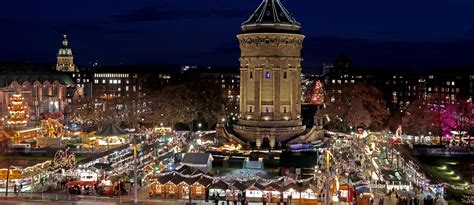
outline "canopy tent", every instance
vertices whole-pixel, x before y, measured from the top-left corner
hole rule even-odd
[[[118,126],[114,124],[109,124],[109,125],[104,128],[104,129],[97,133],[97,136],[118,136],[127,134],[127,132],[122,129]]]

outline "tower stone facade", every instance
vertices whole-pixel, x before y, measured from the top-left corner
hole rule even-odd
[[[300,34],[301,25],[296,21],[284,7],[279,0],[264,0],[258,8],[242,26],[242,33],[237,36],[240,44],[241,53],[240,62],[240,74],[241,78],[240,85],[240,119],[238,125],[234,125],[234,131],[241,137],[260,148],[265,141],[272,148],[297,136],[305,130],[301,118],[301,51],[303,44],[304,36]]]
[[[57,71],[66,72],[77,72],[77,69],[75,63],[74,65],[74,60],[73,56],[72,51],[68,46],[68,44],[67,35],[63,35],[64,40],[63,38],[62,46],[59,50],[57,56],[57,60],[56,69]]]

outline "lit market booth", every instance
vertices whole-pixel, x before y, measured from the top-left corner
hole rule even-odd
[[[214,183],[209,186],[209,192],[211,196],[215,196],[220,197],[218,198],[225,197],[228,193],[229,195],[229,185],[223,181],[219,181],[215,183]]]
[[[155,197],[163,199],[189,199],[190,196],[193,199],[205,199],[208,195],[208,188],[212,182],[212,178],[206,175],[201,174],[186,176],[184,176],[174,173],[170,174],[164,175],[158,177],[155,182],[150,185],[150,189],[149,193],[150,197]]]
[[[201,173],[195,172],[191,173],[185,170],[180,170],[180,172],[173,172],[162,174],[156,178],[150,186],[149,194],[151,198],[170,199],[189,199],[190,194],[192,199],[214,199],[215,196],[221,200],[231,201],[244,199],[248,202],[267,202],[271,203],[286,202],[290,201],[294,203],[307,204],[317,204],[318,188],[312,183],[311,179],[296,181],[286,177],[274,180],[262,179],[256,179],[244,181],[236,181],[235,179],[224,177],[215,177]]]
[[[254,181],[245,191],[245,195],[248,199],[250,201],[256,201],[260,202],[263,197],[266,196],[266,188],[265,186],[260,183],[262,182]],[[271,192],[270,189],[269,191]]]
[[[249,186],[244,184],[244,183],[237,181],[235,181],[229,185],[229,190],[227,195],[226,196],[226,200],[232,201],[237,200],[238,196],[245,196],[245,193]]]
[[[317,204],[317,202],[318,196],[317,198],[318,192],[318,188],[312,183],[306,182],[301,185],[300,194],[301,192],[300,199],[300,203],[309,204]]]
[[[352,202],[354,199],[354,189],[351,185],[347,184],[341,184],[339,187],[339,193],[338,191],[339,201],[342,202]]]
[[[8,183],[8,188],[9,192],[13,192],[15,188],[16,185],[19,184],[19,180],[23,179],[22,178],[22,171],[21,171],[17,169],[0,169],[0,190],[2,190],[2,192],[6,192],[7,186]],[[8,182],[7,180],[8,177]]]
[[[369,188],[365,185],[361,186],[356,187],[355,192],[356,190],[356,204],[359,205],[371,205],[375,197],[374,196],[371,192]]]

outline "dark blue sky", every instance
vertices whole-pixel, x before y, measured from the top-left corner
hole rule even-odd
[[[240,31],[240,25],[257,7],[261,0],[91,0],[70,1],[59,0],[17,0],[2,2],[0,8],[0,60],[16,60],[53,63],[63,33],[68,33],[77,64],[85,65],[97,59],[104,65],[131,64],[189,64],[238,66],[239,50],[235,35]],[[319,70],[322,63],[330,61],[339,53],[344,53],[353,59],[353,65],[360,67],[375,67],[424,69],[436,67],[457,66],[472,66],[474,50],[474,0],[408,0],[386,1],[364,0],[360,1],[346,0],[321,1],[317,0],[281,0],[287,8],[303,26],[303,33],[307,36],[303,52],[305,71],[310,72]]]

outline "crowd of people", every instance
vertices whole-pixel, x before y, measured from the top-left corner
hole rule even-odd
[[[75,186],[69,186],[67,190],[69,194],[74,195],[95,195],[96,191],[94,190],[96,190],[94,186],[81,186],[77,185]]]

